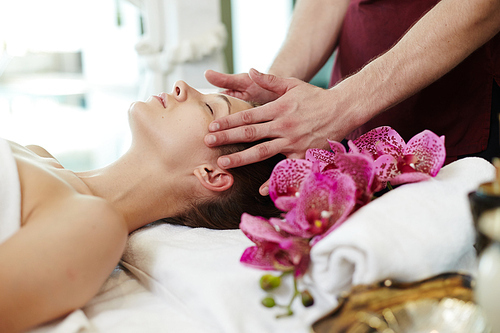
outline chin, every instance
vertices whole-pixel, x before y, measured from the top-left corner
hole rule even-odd
[[[146,103],[138,101],[140,102],[135,102],[130,105],[128,112],[128,118],[129,126],[132,132],[133,133],[134,133],[138,126],[137,125],[142,122],[141,118],[143,118],[144,112],[144,104]]]
[[[141,101],[137,101],[132,103],[131,104],[128,111],[130,115],[130,113],[140,111],[138,110],[143,109],[146,104],[146,103]]]

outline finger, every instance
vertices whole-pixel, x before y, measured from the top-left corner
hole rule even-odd
[[[211,70],[207,70],[204,74],[208,82],[213,85],[222,88],[228,88],[224,85],[227,81],[226,74],[218,72]]]
[[[212,132],[224,130],[244,125],[250,124],[254,124],[269,121],[273,119],[275,115],[274,109],[273,111],[272,102],[263,106],[253,108],[235,113],[218,119],[211,122],[208,129]]]
[[[230,155],[224,156],[219,157],[217,162],[220,167],[225,169],[238,167],[258,162],[264,160],[273,156],[279,153],[284,147],[284,140],[279,139],[275,139],[270,141],[264,142],[249,148],[240,152],[235,153]]]
[[[242,92],[242,91],[226,89],[226,90],[221,91],[221,93],[226,95],[234,97],[238,99],[245,100],[243,101],[251,100],[248,93],[245,91]]]
[[[258,85],[262,88],[275,93],[281,96],[291,89],[298,85],[294,80],[283,78],[270,74],[264,74],[252,68],[249,72],[250,78]]]
[[[268,180],[259,188],[259,192],[262,196],[266,196],[269,195],[269,180]]]
[[[267,123],[256,124],[252,125],[241,126],[236,128],[229,129],[219,132],[215,132],[207,134],[204,139],[206,146],[212,147],[243,142],[254,142],[269,137],[270,129],[271,125],[267,121]]]
[[[205,77],[209,83],[216,86],[220,88],[226,89],[226,91],[236,90],[237,91],[243,91],[247,88],[248,84],[248,78],[249,80],[248,74],[244,73],[236,74],[227,74],[218,72],[211,70],[207,70],[205,73]],[[247,82],[244,82],[246,78]]]

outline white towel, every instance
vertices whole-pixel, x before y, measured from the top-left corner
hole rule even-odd
[[[160,224],[142,229],[131,235],[123,259],[127,268],[155,295],[170,309],[163,317],[179,318],[177,320],[164,320],[169,332],[224,333],[252,333],[256,332],[291,333],[306,333],[314,320],[331,308],[329,304],[324,304],[320,301],[311,308],[305,308],[297,302],[294,307],[295,316],[277,320],[275,316],[284,312],[281,308],[268,309],[261,305],[259,301],[267,295],[259,286],[259,278],[267,272],[255,269],[242,265],[239,260],[245,248],[254,244],[239,230],[212,230],[201,228],[194,229],[175,225]],[[278,297],[281,304],[287,303],[292,295],[292,279],[286,279]],[[186,319],[189,325],[180,319]]]
[[[20,227],[21,202],[20,185],[17,166],[8,143],[5,139],[0,138],[0,244],[13,235]]]
[[[455,162],[443,168],[436,177],[423,182],[404,185],[389,192],[357,211],[340,227],[315,245],[311,252],[312,264],[308,276],[309,282],[315,289],[314,294],[329,297],[332,302],[340,292],[358,284],[369,284],[388,278],[404,281],[415,281],[441,273],[451,271],[459,271],[474,274],[476,266],[476,254],[473,245],[475,235],[467,194],[476,189],[479,184],[494,179],[495,167],[482,158],[467,158]]]

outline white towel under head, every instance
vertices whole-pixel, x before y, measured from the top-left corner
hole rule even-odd
[[[19,230],[21,222],[20,217],[21,213],[21,202],[20,185],[17,166],[8,142],[4,139],[0,138],[0,244],[6,240]]]

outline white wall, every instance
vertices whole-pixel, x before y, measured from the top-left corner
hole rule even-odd
[[[262,71],[267,71],[285,38],[292,12],[292,0],[232,0],[232,9],[234,73],[247,72],[252,67]]]

